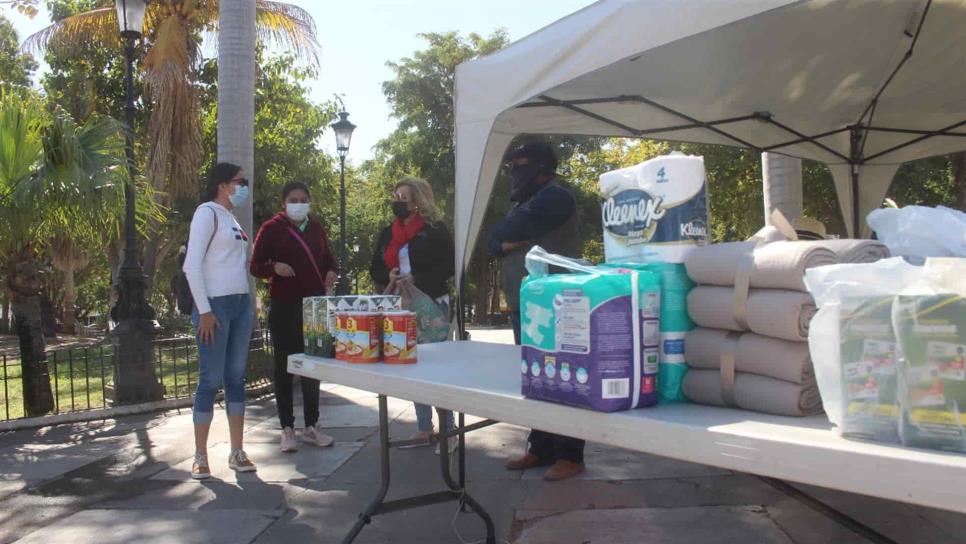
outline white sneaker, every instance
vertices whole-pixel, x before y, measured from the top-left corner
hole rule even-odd
[[[312,425],[304,429],[302,437],[304,442],[321,447],[328,447],[334,445],[334,438],[320,431],[317,425]]]
[[[448,449],[448,454],[453,454],[458,447],[458,437],[451,437],[447,439]],[[440,445],[438,442],[435,449],[435,455],[440,455]]]
[[[418,431],[411,435],[407,440],[411,441],[418,440],[425,441],[425,443],[420,443],[398,446],[398,449],[411,449],[425,447],[431,445],[431,441],[434,431]]]
[[[229,468],[238,472],[256,472],[256,465],[250,460],[244,450],[239,449],[231,451],[229,458]]]
[[[283,453],[294,452],[298,450],[294,429],[291,427],[286,427],[282,429],[280,444],[280,448]]]
[[[207,479],[211,477],[211,472],[209,467],[207,455],[195,453],[191,475],[192,479],[199,480]]]

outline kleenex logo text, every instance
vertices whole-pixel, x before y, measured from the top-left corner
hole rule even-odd
[[[654,197],[645,191],[633,189],[621,192],[606,200],[602,208],[602,219],[604,228],[617,235],[626,236],[631,232],[649,229],[653,223],[663,218],[667,211],[661,207],[662,201],[661,197]]]

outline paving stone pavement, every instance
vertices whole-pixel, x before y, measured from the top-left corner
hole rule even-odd
[[[337,442],[331,449],[301,445],[298,453],[282,454],[277,449],[278,427],[272,399],[250,403],[246,416],[246,449],[260,468],[257,473],[236,475],[227,469],[227,428],[219,412],[212,429],[210,455],[214,477],[205,483],[188,479],[192,449],[190,409],[0,434],[0,543],[52,544],[177,543],[337,543],[344,536],[377,489],[380,476],[375,394],[324,383],[321,388],[322,423]],[[737,542],[777,544],[862,543],[941,544],[966,543],[966,516],[806,486],[796,487],[832,508],[823,512],[757,477],[593,444],[587,446],[588,472],[568,482],[543,482],[540,471],[505,471],[504,459],[522,452],[527,429],[501,423],[467,436],[467,491],[493,515],[499,541],[520,544],[726,543]],[[481,543],[484,526],[472,512],[459,513],[454,502],[377,516],[355,542],[362,543]],[[442,490],[439,459],[429,447],[392,451],[393,477],[389,500]],[[416,429],[411,402],[390,399],[391,436],[406,437]],[[507,342],[509,331],[473,330],[473,339]],[[877,532],[879,536],[862,535],[848,527],[853,522]]]

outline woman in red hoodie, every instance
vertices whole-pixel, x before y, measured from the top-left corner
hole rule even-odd
[[[281,448],[283,452],[296,451],[293,408],[293,380],[287,369],[287,355],[303,352],[302,297],[327,295],[331,292],[338,277],[338,265],[330,249],[325,229],[320,222],[309,216],[310,204],[309,188],[302,182],[292,182],[283,187],[282,196],[285,209],[261,225],[255,241],[250,264],[251,275],[269,280],[271,301],[268,320],[273,343],[275,362],[275,390],[279,418],[282,429]],[[324,447],[332,445],[333,437],[323,434],[318,426],[319,410],[319,381],[300,377],[305,425],[303,442]]]

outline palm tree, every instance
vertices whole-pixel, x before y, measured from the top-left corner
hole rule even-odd
[[[157,195],[166,195],[168,206],[183,198],[195,199],[201,150],[199,98],[195,85],[202,34],[215,36],[219,29],[219,0],[156,0],[149,3],[144,34],[148,46],[142,65],[145,102],[150,108],[148,129],[146,177],[150,180]],[[67,56],[84,46],[107,47],[120,51],[122,47],[113,0],[104,0],[101,7],[65,18],[27,38],[23,47],[39,53],[49,49]],[[300,58],[316,64],[318,48],[314,21],[304,9],[286,3],[266,0],[255,0],[254,33],[259,38],[289,47]],[[158,261],[165,256],[160,255],[161,240],[158,225],[149,225],[150,239],[146,245],[145,268],[150,283]],[[232,9],[245,2],[234,0],[225,4]]]
[[[77,125],[63,110],[46,111],[42,99],[26,91],[19,93],[5,91],[0,94],[0,230],[5,234],[0,239],[0,271],[5,287],[11,294],[13,312],[20,346],[25,410],[28,416],[43,415],[54,408],[41,321],[40,296],[47,271],[42,256],[51,240],[69,230],[75,234],[101,231],[106,220],[102,210],[120,207],[123,185],[114,181],[122,174],[124,165],[122,126],[111,118],[92,118],[82,126]]]
[[[246,171],[251,181],[253,170],[254,136],[254,105],[256,25],[257,9],[255,0],[238,0],[221,4],[219,20],[220,31],[218,53],[218,89],[217,152],[218,160],[237,163]],[[234,212],[243,228],[251,234],[253,219],[252,198]],[[251,189],[254,195],[254,185]]]
[[[789,221],[794,220],[802,215],[803,209],[802,165],[801,159],[775,153],[761,153],[762,167],[762,174],[766,224],[770,224],[770,218],[773,210],[780,210]]]

